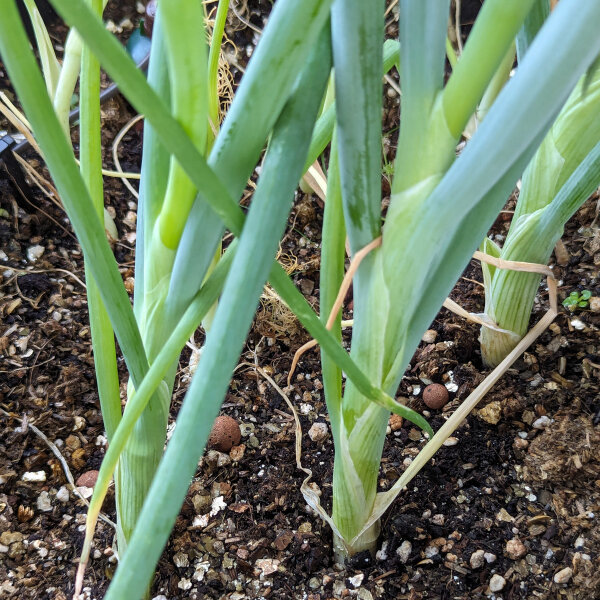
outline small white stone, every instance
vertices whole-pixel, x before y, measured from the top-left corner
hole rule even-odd
[[[213,499],[211,507],[210,516],[215,516],[220,511],[225,509],[227,505],[224,501],[223,496],[218,496]]]
[[[78,486],[77,489],[79,493],[82,498],[86,499],[91,497],[93,493],[93,489],[92,487],[82,486]]]
[[[348,578],[348,580],[353,587],[356,588],[360,587],[364,578],[364,573],[360,573],[352,577]]]
[[[327,438],[328,434],[328,428],[326,423],[320,422],[313,423],[308,432],[308,435],[311,440],[316,443],[321,443]]]
[[[425,557],[428,558],[432,558],[437,555],[439,554],[439,548],[436,546],[427,546],[424,551]]]
[[[586,327],[585,323],[584,323],[579,319],[572,319],[571,322],[570,322],[574,329],[581,331],[585,329]]]
[[[549,416],[543,415],[533,422],[532,427],[535,429],[544,429],[554,422],[553,421],[553,420],[548,417]]]
[[[397,548],[396,553],[401,563],[405,564],[408,560],[412,551],[412,545],[410,541],[406,540]]]
[[[376,552],[376,559],[382,561],[387,560],[388,556],[387,552],[388,542],[389,541],[384,541],[380,550]]]
[[[46,473],[43,471],[38,471],[36,472],[25,472],[22,477],[22,481],[29,482],[42,482],[46,481]]]
[[[495,592],[501,591],[506,585],[506,580],[501,575],[495,574],[491,577],[489,585],[490,591]]]
[[[177,553],[173,555],[173,561],[176,567],[180,568],[184,568],[189,566],[189,556],[186,554],[182,552],[177,552]]]
[[[471,569],[477,569],[482,567],[484,563],[484,558],[485,554],[484,550],[480,549],[472,553],[469,562]]]
[[[436,514],[432,516],[431,521],[435,524],[439,526],[440,526],[444,525],[445,521],[445,516],[442,514]]]
[[[426,343],[434,343],[437,338],[438,333],[434,330],[430,329],[424,333],[422,337],[422,341]]]
[[[43,254],[46,248],[40,245],[36,245],[28,248],[27,251],[27,257],[30,262],[34,262],[38,260]]]
[[[52,506],[48,491],[42,491],[37,499],[37,509],[43,512],[48,512],[52,510]]]
[[[313,409],[312,405],[308,403],[301,403],[300,406],[300,410],[301,414],[306,415],[310,413]]]
[[[183,590],[185,591],[189,590],[192,586],[192,584],[190,580],[186,578],[181,578],[181,579],[178,583],[178,588]]]
[[[61,502],[65,503],[69,501],[70,497],[68,489],[66,486],[62,486],[57,492],[56,495],[56,499]]]
[[[457,445],[459,440],[457,439],[459,438],[454,437],[450,436],[452,437],[448,437],[443,443],[444,446],[449,447]]]
[[[207,561],[198,560],[195,564],[195,571],[192,578],[196,581],[202,581],[205,575],[208,571],[210,567],[210,563]]]
[[[579,536],[576,540],[574,545],[575,549],[579,550],[584,548],[585,543],[585,539],[583,536]]]
[[[484,554],[484,558],[488,564],[490,564],[496,561],[497,557],[495,554],[489,552],[485,552]]]
[[[573,570],[569,567],[566,567],[555,574],[553,579],[555,583],[560,584],[564,584],[568,583],[571,578],[573,574]]]

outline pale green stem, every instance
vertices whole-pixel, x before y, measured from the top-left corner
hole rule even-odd
[[[65,134],[70,144],[70,133],[69,114],[73,95],[79,74],[81,62],[82,42],[80,36],[75,30],[71,30],[66,41],[62,67],[55,94],[53,101],[54,109]]]
[[[212,147],[212,142],[218,133],[220,122],[218,69],[222,43],[229,4],[229,0],[219,0],[213,28],[208,61],[209,110],[209,128],[207,136],[208,145]],[[207,147],[207,152],[210,152],[211,147]]]
[[[113,330],[96,282],[92,276],[86,258],[85,262],[90,326],[99,396],[107,436],[110,441],[121,418],[121,409],[117,363]],[[94,55],[85,46],[81,55],[81,92],[80,149],[81,171],[97,214],[101,219],[104,209],[103,196],[102,163],[100,125],[100,66]],[[102,5],[99,0],[89,0],[94,10],[101,14]]]
[[[451,133],[457,137],[461,134],[468,120],[473,113],[490,81],[506,54],[535,0],[488,0],[483,6],[462,54],[443,92],[445,116]]]

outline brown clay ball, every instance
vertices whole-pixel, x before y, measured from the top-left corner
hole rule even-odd
[[[445,386],[441,384],[431,384],[424,389],[423,396],[424,402],[428,408],[435,410],[441,409],[449,401],[449,395]]]
[[[76,482],[76,486],[80,487],[84,487],[93,488],[95,485],[99,474],[98,470],[91,470],[84,473],[78,478]]]
[[[236,420],[229,416],[223,415],[217,417],[213,425],[208,441],[208,447],[223,452],[229,451],[233,446],[238,445],[241,439],[241,433],[240,428]]]

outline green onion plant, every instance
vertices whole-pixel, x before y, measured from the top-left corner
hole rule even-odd
[[[488,254],[505,260],[547,264],[553,250],[563,233],[564,225],[600,184],[600,71],[595,63],[581,78],[524,173],[520,191],[510,229],[501,248],[489,237],[483,241],[482,250]],[[485,319],[490,325],[481,327],[480,342],[483,361],[487,366],[496,367],[526,334],[541,276],[519,271],[502,270],[483,264],[485,292]],[[527,48],[527,30],[521,32],[519,49],[520,61]],[[541,11],[541,17],[547,16],[549,11]],[[547,0],[537,5],[548,4]]]
[[[80,173],[31,50],[13,0],[4,0],[0,31],[0,52],[84,252],[90,294],[90,312],[99,391],[109,444],[92,499],[83,554],[85,564],[101,500],[113,474],[116,488],[119,564],[105,598],[143,598],[182,503],[246,338],[263,286],[267,280],[321,346],[325,392],[335,446],[332,525],[338,559],[375,547],[379,517],[397,494],[377,495],[377,476],[389,413],[395,411],[433,436],[426,419],[393,399],[399,382],[417,344],[578,81],[600,51],[595,24],[600,17],[600,3],[562,0],[529,48],[513,79],[503,88],[458,159],[456,145],[506,57],[532,6],[533,0],[486,0],[463,52],[445,84],[446,32],[450,0],[400,1],[400,61],[397,42],[384,44],[384,0],[278,0],[221,127],[214,111],[214,55],[221,36],[214,34],[209,49],[199,0],[161,0],[155,22],[147,81],[100,20],[100,0],[51,0],[56,9],[82,40],[82,169]],[[98,216],[101,198],[97,93],[99,62],[145,121],[136,246],[135,289],[133,309]],[[300,178],[332,138],[323,237],[320,318],[274,258]],[[381,211],[381,121],[384,48],[392,52],[388,64],[400,63],[402,110],[390,205],[383,225]],[[183,402],[172,437],[163,452],[174,375],[181,349],[218,299],[200,361]],[[350,354],[342,346],[339,319],[330,331],[325,326],[343,277],[345,237],[352,257],[371,246],[354,275],[354,326]],[[122,413],[119,398],[113,332],[128,369],[127,405]],[[245,213],[237,203],[259,160],[263,162],[250,207]],[[323,101],[333,67],[335,102]],[[236,236],[225,252],[218,251],[225,230]],[[219,0],[221,19],[228,0]]]

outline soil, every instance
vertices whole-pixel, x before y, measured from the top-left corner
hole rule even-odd
[[[299,489],[305,474],[296,468],[294,423],[289,407],[256,366],[284,388],[293,353],[309,337],[267,290],[221,411],[241,424],[242,441],[229,452],[209,451],[201,461],[175,527],[158,566],[151,596],[158,599],[212,598],[237,600],[256,598],[324,600],[332,598],[387,599],[600,599],[600,338],[600,314],[588,308],[561,312],[553,324],[504,376],[456,432],[454,445],[443,447],[384,515],[378,557],[358,556],[343,568],[332,564],[332,533],[306,504]],[[20,208],[4,173],[0,179],[0,409],[0,597],[62,600],[72,596],[76,564],[81,550],[86,507],[69,488],[63,466],[51,447],[62,457],[75,480],[99,468],[106,446],[95,383],[81,253],[63,211],[35,188],[37,210]],[[424,413],[436,430],[487,373],[481,362],[476,327],[442,308],[415,354],[397,395]],[[303,356],[289,392],[302,424],[302,464],[311,470],[325,507],[330,510],[333,449],[331,434],[314,440],[306,434],[314,423],[328,424],[317,351]],[[587,289],[599,296],[600,234],[597,197],[591,198],[566,226],[560,260],[552,258],[561,300],[572,291]],[[318,309],[318,277],[322,203],[314,196],[298,193],[279,257],[310,302]],[[125,282],[132,288],[136,202],[119,179],[105,178],[107,205],[115,216],[120,238],[113,247]],[[389,429],[380,471],[380,490],[389,489],[424,442],[420,433],[407,422]],[[115,568],[112,526],[100,521],[85,581],[84,598],[102,598]],[[119,96],[103,107],[104,166],[114,169],[109,148],[117,132],[135,113]],[[480,266],[473,260],[452,292],[452,298],[474,313],[484,309]],[[450,401],[442,411],[427,410],[422,401],[422,389],[430,382],[455,383]],[[133,128],[119,147],[124,170],[139,170],[141,129]],[[256,35],[233,17],[228,30],[239,49],[239,67],[246,62]],[[174,420],[187,388],[191,350],[184,350],[175,388],[172,416]],[[127,33],[139,16],[132,3],[125,3],[108,16]],[[262,28],[270,2],[249,3],[241,7],[243,18]],[[397,95],[388,87],[384,125],[391,132],[398,128]],[[503,212],[490,232],[500,240],[508,228],[510,215]],[[547,294],[542,284],[531,323],[547,311]],[[205,527],[193,523],[213,506],[221,507]],[[114,499],[109,497],[103,513],[114,521]],[[43,173],[40,159],[31,153],[26,156],[32,167]],[[63,40],[64,28],[55,23],[53,38]],[[388,31],[392,36],[397,23],[390,14]],[[502,591],[489,590],[501,577]],[[388,148],[393,153],[394,133],[390,133]]]

